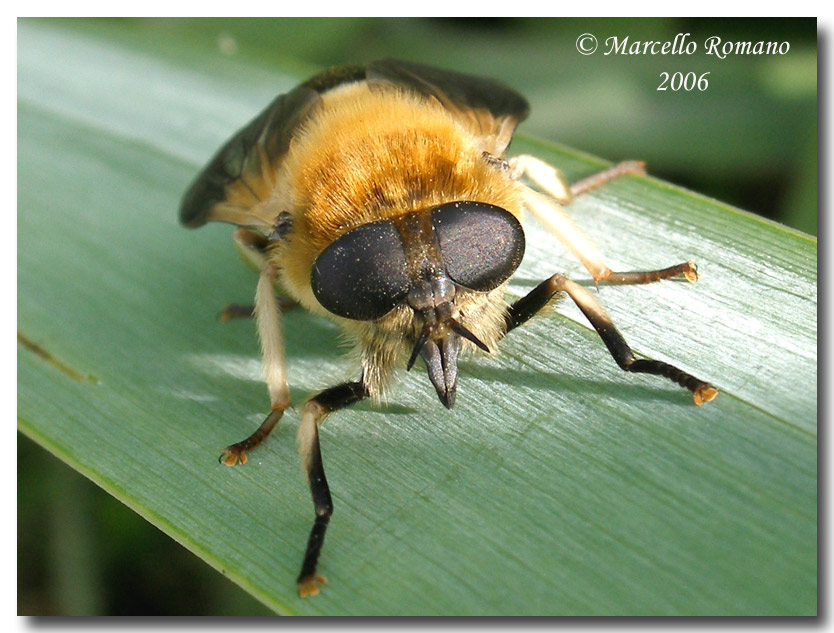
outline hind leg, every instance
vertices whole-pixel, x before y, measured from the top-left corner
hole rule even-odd
[[[645,173],[643,164],[633,161],[624,162],[570,185],[559,170],[535,157],[528,155],[519,155],[509,160],[509,176],[514,179],[525,177],[548,195],[543,194],[523,185],[525,207],[567,247],[589,272],[596,283],[603,282],[615,284],[643,284],[682,276],[690,282],[697,281],[697,269],[695,263],[690,261],[657,270],[620,272],[612,271],[595,245],[590,241],[565,212],[563,207],[569,204],[573,199],[624,175]]]

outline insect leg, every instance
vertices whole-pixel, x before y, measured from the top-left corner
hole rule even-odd
[[[220,456],[220,461],[228,466],[247,462],[246,453],[264,441],[277,424],[285,410],[290,404],[286,375],[283,339],[280,324],[280,310],[274,288],[274,273],[270,267],[265,267],[261,272],[256,292],[254,312],[256,319],[262,354],[262,363],[271,404],[271,411],[264,421],[255,432],[242,441],[227,447]]]
[[[563,291],[567,293],[588,319],[603,341],[620,368],[626,371],[638,373],[646,373],[663,376],[690,390],[696,405],[700,405],[715,398],[718,392],[717,388],[671,365],[661,361],[637,359],[623,337],[595,297],[585,289],[561,274],[556,274],[540,284],[527,295],[511,305],[506,316],[506,333],[520,326],[544,307],[556,293]]]
[[[235,319],[244,318],[251,318],[255,317],[255,306],[252,304],[236,304],[232,303],[225,306],[221,312],[219,318],[221,322],[227,322]],[[291,299],[281,296],[277,296],[276,299],[281,313],[297,308],[299,304]]]
[[[520,155],[512,158],[508,161],[510,177],[515,180],[525,176],[563,205],[567,205],[575,198],[625,175],[645,175],[645,163],[638,161],[624,161],[602,171],[585,178],[571,185],[562,172],[544,161],[531,155]]]
[[[241,258],[250,267],[259,271],[263,270],[266,265],[266,249],[269,242],[266,237],[255,231],[242,228],[237,228],[233,235],[235,245]],[[239,318],[249,318],[254,316],[254,305],[227,304],[220,313],[220,321],[224,322]],[[278,297],[278,304],[281,312],[297,307],[297,303],[285,297]]]
[[[524,204],[561,242],[567,246],[593,277],[595,282],[602,281],[615,284],[642,284],[682,276],[692,282],[697,281],[697,270],[694,262],[687,262],[663,269],[651,271],[615,272],[610,269],[596,246],[585,236],[564,211],[563,207],[571,202],[573,198],[601,186],[622,175],[644,173],[643,164],[633,161],[625,162],[584,179],[571,186],[559,170],[533,156],[521,155],[510,159],[510,177],[516,179],[524,175],[549,195],[544,195],[524,186]]]
[[[309,535],[308,542],[301,570],[297,580],[300,598],[318,594],[320,584],[327,582],[324,577],[316,573],[317,564],[324,540],[326,530],[333,511],[332,501],[322,462],[319,438],[318,427],[329,413],[352,404],[367,397],[369,393],[364,381],[344,383],[325,390],[307,402],[303,408],[302,419],[298,432],[298,446],[308,478],[315,509],[315,519]]]
[[[227,304],[220,313],[220,322],[226,322],[234,319],[245,318],[251,318],[255,316],[255,309],[254,305],[244,304],[236,304]]]
[[[562,172],[544,161],[531,155],[518,155],[509,159],[509,177],[513,180],[519,180],[522,176],[526,177],[553,198],[561,205],[569,205],[573,198],[570,185]]]
[[[646,175],[645,163],[638,161],[623,161],[609,168],[578,181],[570,186],[571,197],[575,198],[588,192],[604,185],[613,180],[626,175]]]

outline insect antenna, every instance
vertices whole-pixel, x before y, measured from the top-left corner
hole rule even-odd
[[[425,325],[415,344],[410,358],[407,364],[406,370],[409,372],[420,353],[422,349],[428,340],[430,332],[429,326]]]
[[[453,331],[460,336],[468,340],[485,352],[490,353],[490,349],[470,331],[461,324],[456,319],[450,319],[450,326]]]

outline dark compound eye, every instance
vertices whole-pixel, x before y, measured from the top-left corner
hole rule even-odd
[[[432,221],[448,275],[456,284],[476,291],[487,292],[499,286],[510,277],[520,264],[525,251],[525,238],[520,222],[506,210],[489,204],[465,201],[446,204],[432,210]]]
[[[322,306],[332,313],[346,318],[360,320],[375,320],[383,316],[404,300],[410,284],[408,269],[402,242],[397,231],[390,221],[381,221],[360,226],[347,232],[327,247],[314,262],[311,275],[312,290]]]

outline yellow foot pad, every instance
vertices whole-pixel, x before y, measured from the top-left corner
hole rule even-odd
[[[694,261],[688,261],[688,269],[683,272],[683,274],[687,281],[695,283],[698,279],[697,267]]]
[[[711,385],[704,385],[696,390],[693,394],[693,399],[696,405],[700,406],[706,402],[712,401],[718,394],[718,389]]]
[[[224,449],[219,458],[219,462],[229,467],[234,466],[239,463],[244,465],[247,461],[247,457],[244,449],[237,445],[231,445]]]
[[[320,591],[319,585],[323,585],[327,583],[325,576],[314,574],[298,580],[298,585],[299,597],[304,598],[317,595]]]

